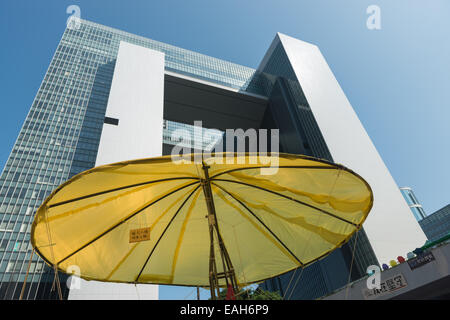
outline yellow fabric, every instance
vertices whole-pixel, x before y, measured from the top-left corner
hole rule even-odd
[[[102,281],[200,286],[209,286],[209,252],[210,244],[206,202],[201,184],[204,174],[201,163],[175,164],[167,157],[129,161],[98,167],[79,174],[60,186],[49,196],[38,210],[33,223],[31,241],[38,254],[49,264],[56,264],[62,272],[74,264],[80,268],[82,278]],[[238,283],[242,285],[257,282],[314,262],[343,244],[360,228],[372,206],[373,198],[371,188],[360,176],[342,166],[309,157],[279,154],[278,172],[265,176],[260,169],[270,167],[269,158],[260,157],[258,163],[251,163],[253,154],[226,154],[235,164],[216,164],[212,158],[203,160],[209,164],[209,173],[219,229],[235,270]],[[130,229],[150,228],[150,240],[134,243],[129,242]],[[223,270],[216,241],[216,262],[219,273]]]

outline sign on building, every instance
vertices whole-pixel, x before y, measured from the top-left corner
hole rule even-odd
[[[367,288],[363,289],[363,293],[364,299],[368,300],[372,300],[385,295],[393,292],[407,286],[407,283],[405,279],[402,274],[398,274],[394,276],[386,279],[380,283],[380,288],[368,289]]]

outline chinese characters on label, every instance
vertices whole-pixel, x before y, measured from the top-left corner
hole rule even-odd
[[[405,279],[402,274],[399,274],[384,280],[380,284],[380,289],[375,288],[373,289],[363,289],[363,295],[366,300],[369,299],[375,299],[379,297],[397,290],[403,288],[407,286],[407,283]]]
[[[143,241],[150,240],[150,228],[141,228],[139,229],[134,229],[130,230],[129,244],[130,243],[140,242]]]

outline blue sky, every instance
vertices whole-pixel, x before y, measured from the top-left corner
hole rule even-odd
[[[276,33],[280,32],[318,45],[398,185],[412,187],[427,213],[431,213],[450,202],[450,132],[449,128],[450,118],[450,0],[412,0],[383,1],[379,0],[332,0],[300,1],[274,0],[180,1],[97,0],[81,1],[48,0],[44,1],[2,0],[0,4],[0,36],[2,40],[0,82],[1,109],[3,122],[0,130],[0,168],[3,168],[65,27],[68,6],[74,4],[80,6],[82,18],[247,66],[256,68]],[[366,8],[373,3],[381,8],[381,30],[367,30],[366,25]],[[195,292],[188,288],[159,287],[161,298],[186,298],[194,298]],[[203,297],[208,292],[202,290]]]

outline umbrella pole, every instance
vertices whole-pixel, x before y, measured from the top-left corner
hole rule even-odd
[[[203,165],[205,179],[202,179],[202,185],[208,212],[208,219],[210,238],[210,248],[209,271],[209,279],[210,283],[211,299],[215,300],[220,296],[219,279],[225,279],[227,288],[231,285],[235,294],[238,292],[238,288],[234,269],[232,263],[221,236],[219,230],[211,187],[211,183],[208,171],[209,166]],[[216,234],[218,241],[223,268],[223,272],[218,273],[216,263],[214,247],[214,232]]]

